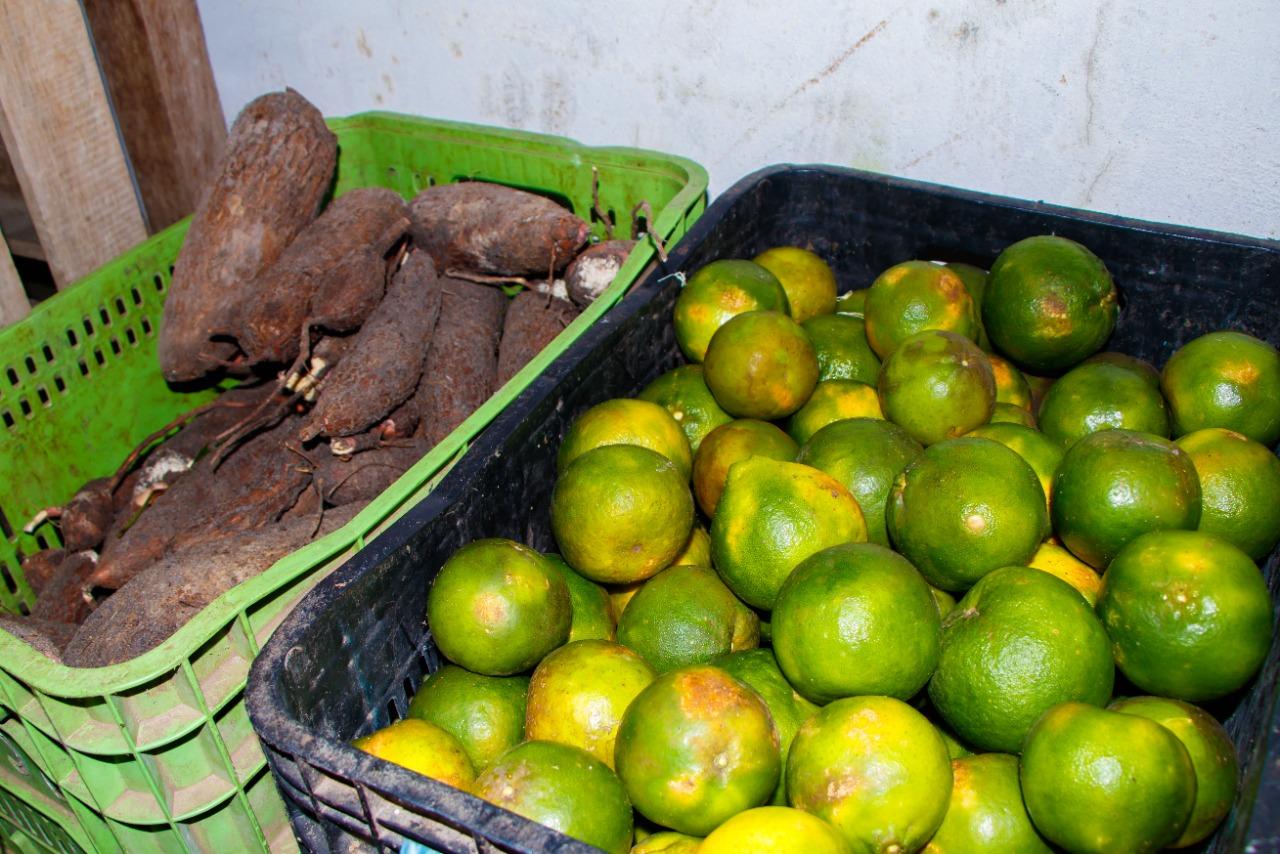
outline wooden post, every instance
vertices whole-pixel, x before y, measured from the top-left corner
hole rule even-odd
[[[152,233],[194,212],[201,192],[216,171],[225,143],[227,130],[210,65],[196,0],[84,0],[84,6],[126,149],[134,170]]]
[[[4,239],[3,233],[0,233],[0,327],[9,325],[25,317],[30,311],[30,304]]]
[[[0,134],[20,180],[21,189],[55,280],[61,289],[147,237],[144,219],[109,105],[82,11],[78,0],[0,0]]]

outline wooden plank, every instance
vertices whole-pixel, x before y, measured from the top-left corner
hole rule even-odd
[[[30,312],[31,307],[9,251],[5,247],[4,235],[0,232],[0,326],[6,326],[20,320]]]
[[[84,0],[84,7],[123,138],[137,180],[151,230],[155,232],[193,212],[202,191],[213,175],[224,148],[227,130],[210,65],[196,0]]]
[[[143,217],[108,102],[81,8],[77,0],[0,0],[0,134],[17,173],[22,192],[56,283],[62,288],[141,241],[147,235]]]

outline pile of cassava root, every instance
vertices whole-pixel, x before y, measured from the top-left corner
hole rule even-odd
[[[245,108],[231,128],[225,159],[197,209],[174,270],[159,336],[159,367],[168,383],[193,390],[236,378],[241,384],[144,440],[112,477],[91,481],[63,506],[41,512],[58,526],[64,546],[24,558],[24,576],[37,597],[29,616],[0,617],[0,625],[55,659],[76,667],[104,666],[133,658],[162,642],[217,596],[315,538],[341,526],[451,431],[565,327],[611,281],[634,242],[610,241],[588,246],[588,223],[544,197],[492,184],[471,182],[429,187],[408,203],[388,189],[354,189],[328,203],[338,154],[336,140],[314,106],[292,90],[260,97]],[[513,300],[494,284],[526,284]]]

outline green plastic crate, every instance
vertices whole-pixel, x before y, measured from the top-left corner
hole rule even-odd
[[[652,240],[639,243],[609,289],[512,380],[345,527],[283,558],[265,573],[227,592],[162,645],[129,662],[94,670],[57,665],[0,629],[0,833],[21,850],[289,850],[295,846],[290,825],[242,703],[249,666],[262,644],[304,592],[428,492],[480,431],[547,365],[624,294],[656,256]],[[164,383],[154,353],[170,272],[189,223],[172,226],[41,305],[26,319],[0,333],[0,608],[17,613],[33,599],[19,569],[20,556],[57,543],[57,531],[47,524],[26,536],[21,528],[39,509],[66,501],[84,481],[111,473],[139,440],[216,392],[178,393]],[[600,207],[621,237],[631,236],[633,208],[647,200],[653,214],[647,230],[669,244],[681,236],[705,208],[706,171],[689,160],[638,149],[587,147],[563,138],[383,113],[368,113],[329,121],[340,142],[336,191],[383,185],[410,197],[429,185],[478,178],[538,192],[567,204],[603,236],[606,226],[593,211],[592,189],[597,180]]]

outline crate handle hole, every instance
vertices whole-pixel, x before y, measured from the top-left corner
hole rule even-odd
[[[65,382],[60,375],[55,374],[53,378],[54,386],[59,393],[65,394],[67,390]]]
[[[0,420],[2,420],[6,428],[13,428],[16,422],[11,412],[7,409],[0,412]]]
[[[28,373],[34,375],[37,369],[35,360],[30,356],[26,356],[24,359],[24,364]]]
[[[83,318],[83,327],[87,336],[92,337],[94,334],[94,327],[92,321],[87,316]]]
[[[6,368],[6,376],[11,386],[16,387],[19,385],[20,381],[18,374],[12,367]]]
[[[155,274],[153,277],[153,283],[157,292],[163,293],[165,289],[165,284],[161,274]]]
[[[83,358],[78,361],[78,367],[81,375],[85,377],[89,376],[90,371],[86,362]]]
[[[112,322],[109,312],[105,306],[100,306],[98,310],[99,316],[101,319],[103,326],[110,326]]]
[[[136,334],[132,328],[125,328],[125,335],[127,340],[130,345],[136,347],[138,342],[138,339]]]
[[[55,360],[55,356],[50,346],[46,344],[42,346],[42,354],[46,362],[52,364]]]
[[[67,328],[66,333],[69,345],[75,348],[78,344],[78,339],[74,330],[70,328]]]
[[[149,336],[152,334],[152,325],[149,319],[145,317],[143,317],[140,322],[141,327],[144,333]]]
[[[95,347],[93,350],[94,359],[99,366],[105,365],[105,357],[100,348]]]
[[[113,355],[120,355],[122,351],[122,347],[119,341],[116,337],[112,337],[109,341],[109,345]]]
[[[142,297],[141,293],[137,287],[132,287],[130,290],[131,297],[135,305],[142,306]]]
[[[51,406],[51,399],[46,387],[41,385],[36,388],[38,398],[43,406],[47,408]]]

